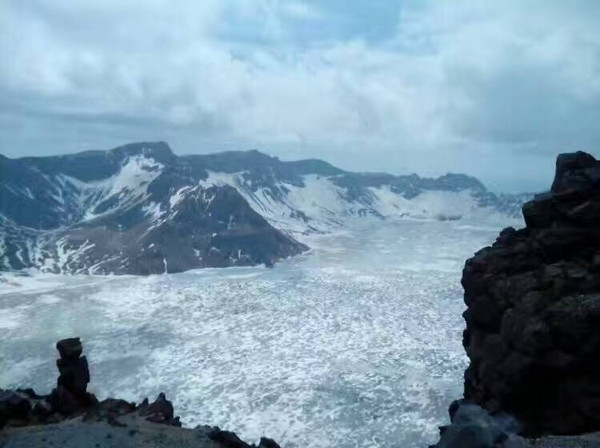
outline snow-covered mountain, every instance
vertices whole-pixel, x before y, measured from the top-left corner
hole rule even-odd
[[[346,172],[320,160],[284,162],[256,151],[180,156],[174,155],[166,143],[132,143],[109,151],[90,151],[72,155],[13,159],[0,156],[0,270],[9,270],[35,267],[44,271],[72,273],[121,273],[144,274],[182,271],[193,268],[259,264],[270,264],[279,259],[295,255],[308,248],[298,240],[307,234],[327,232],[342,227],[351,219],[433,218],[438,219],[514,219],[520,217],[520,207],[529,196],[496,195],[490,192],[475,178],[459,174],[450,174],[434,179],[384,174],[367,174]]]

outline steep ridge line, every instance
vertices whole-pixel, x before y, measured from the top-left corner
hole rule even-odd
[[[490,192],[476,178],[458,174],[447,174],[436,179],[369,173],[349,173],[320,160],[285,162],[256,151],[237,151],[204,155],[176,156],[165,142],[130,144],[107,151],[89,151],[71,155],[14,159],[0,158],[0,270],[36,268],[44,272],[106,274],[155,274],[207,267],[242,266],[260,264],[271,265],[278,260],[299,254],[309,248],[301,242],[305,234],[329,232],[341,228],[351,219],[470,219],[509,222],[521,219],[518,210],[528,195],[497,195]]]

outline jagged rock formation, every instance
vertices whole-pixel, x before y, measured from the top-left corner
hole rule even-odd
[[[52,273],[139,274],[174,273],[196,268],[270,264],[308,250],[297,239],[308,233],[322,233],[344,225],[349,218],[370,216],[380,219],[405,217],[435,219],[500,219],[504,222],[513,219],[527,196],[497,195],[490,192],[475,178],[459,174],[449,174],[435,179],[384,174],[349,173],[319,160],[284,162],[256,151],[238,151],[205,155],[176,156],[165,142],[130,144],[107,151],[89,151],[73,155],[11,159],[0,156],[0,271],[32,267]]]
[[[555,180],[549,193],[537,196],[522,207],[527,228],[519,230],[505,229],[491,247],[484,248],[466,262],[462,280],[467,308],[464,314],[466,325],[463,343],[471,363],[465,374],[465,398],[492,412],[507,412],[517,417],[528,435],[553,434],[578,434],[600,430],[600,163],[588,153],[561,154],[557,160]]]
[[[170,448],[174,446],[193,448],[281,448],[275,441],[262,437],[258,446],[246,444],[233,433],[216,427],[200,426],[192,430],[181,428],[180,418],[175,416],[172,403],[161,392],[154,402],[150,403],[146,397],[139,405],[111,397],[99,402],[87,389],[90,378],[86,357],[81,357],[82,345],[79,338],[70,338],[57,342],[60,358],[56,361],[60,374],[56,388],[47,396],[38,395],[32,389],[0,390],[0,448],[24,448],[50,446],[65,448],[130,447]]]
[[[57,388],[52,391],[47,401],[51,408],[64,415],[70,415],[75,413],[79,409],[85,409],[96,403],[97,399],[94,395],[87,392],[87,385],[90,381],[90,377],[88,365],[86,357],[81,357],[82,351],[82,345],[79,338],[72,338],[59,341],[56,346],[61,358],[57,360],[57,365],[60,375],[57,381]]]

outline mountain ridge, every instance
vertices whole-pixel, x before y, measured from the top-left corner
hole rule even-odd
[[[400,176],[383,173],[351,173],[318,159],[311,159],[287,162],[255,150],[176,156],[166,142],[143,142],[124,145],[105,151],[94,150],[60,156],[0,158],[0,269],[7,270],[35,267],[50,272],[116,274],[145,274],[175,272],[196,268],[267,264],[298,254],[309,248],[299,240],[308,234],[325,233],[343,227],[348,220],[370,216],[378,219],[403,218],[452,220],[478,218],[517,219],[526,196],[497,195],[487,190],[483,183],[471,176],[450,173],[436,178],[422,178],[416,174]]]
[[[40,164],[45,167],[55,165],[46,162],[54,161],[63,163],[79,159],[91,158],[95,156],[104,156],[107,164],[111,163],[117,155],[123,157],[138,155],[151,156],[157,161],[181,159],[187,161],[202,161],[206,169],[220,170],[226,172],[235,172],[246,167],[250,163],[270,161],[279,166],[295,167],[291,170],[297,174],[308,174],[335,175],[340,174],[362,176],[366,178],[409,179],[407,178],[417,179],[429,182],[442,181],[452,178],[467,182],[472,186],[488,191],[487,187],[476,177],[469,174],[449,172],[436,177],[422,177],[416,173],[404,174],[394,174],[378,171],[372,171],[358,172],[341,169],[324,160],[313,158],[285,161],[256,149],[244,150],[236,150],[199,154],[175,154],[167,143],[162,141],[142,142],[130,143],[107,150],[96,149],[86,150],[68,154],[39,156],[9,157],[0,153],[0,159],[30,163],[39,168]],[[238,163],[237,168],[226,167],[228,163]],[[56,173],[64,173],[64,168],[56,169]]]

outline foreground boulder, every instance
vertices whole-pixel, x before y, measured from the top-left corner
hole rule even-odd
[[[451,425],[440,427],[440,441],[431,448],[524,448],[532,446],[529,442],[517,435],[521,430],[520,424],[510,415],[502,413],[492,415],[480,406],[460,400],[452,403],[449,410]]]
[[[479,406],[464,400],[457,400],[451,404],[449,410],[451,425],[440,427],[440,441],[435,445],[430,446],[430,448],[600,448],[600,433],[591,433],[579,435],[563,436],[545,436],[533,439],[527,439],[519,435],[522,430],[520,423],[511,415],[504,413],[491,413]]]
[[[0,428],[2,428],[9,420],[26,421],[32,409],[32,406],[27,396],[21,392],[8,390],[6,391],[0,389]]]
[[[471,363],[465,374],[465,398],[493,413],[506,412],[518,417],[526,435],[559,434],[578,434],[600,430],[600,163],[588,153],[561,154],[557,160],[555,180],[549,193],[537,196],[522,207],[527,228],[519,230],[505,229],[491,247],[484,248],[466,262],[462,280],[467,308],[464,314],[466,325],[463,343]]]
[[[202,426],[192,429],[182,429],[179,417],[175,416],[173,404],[161,392],[153,403],[145,399],[138,405],[113,397],[99,402],[95,396],[87,391],[90,375],[86,357],[81,356],[83,349],[80,338],[71,338],[58,341],[57,348],[60,356],[56,363],[60,373],[56,388],[47,396],[37,395],[32,389],[0,390],[0,448],[24,448],[50,446],[65,448],[111,447],[120,448],[135,447],[166,448],[176,446],[183,448],[256,448],[256,446],[245,443],[232,432],[224,431],[217,427]],[[257,448],[280,448],[277,443],[267,438],[262,438]]]

